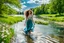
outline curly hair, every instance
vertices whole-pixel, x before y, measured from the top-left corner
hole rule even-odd
[[[32,10],[28,10],[24,12],[24,14],[26,17],[27,19],[28,17],[28,16],[32,14]]]

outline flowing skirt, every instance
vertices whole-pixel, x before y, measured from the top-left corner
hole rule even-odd
[[[31,31],[32,31],[33,33],[35,24],[33,23],[32,23],[29,25],[28,23],[24,29],[24,31],[26,34]]]

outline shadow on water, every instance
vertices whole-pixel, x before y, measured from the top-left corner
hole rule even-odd
[[[32,39],[29,35],[25,35],[27,42],[28,43],[34,43]]]
[[[59,40],[60,43],[64,43],[64,27],[61,26],[57,24],[53,23],[52,22],[51,27],[55,28],[54,29],[54,34],[50,34],[50,36],[53,38],[57,38],[55,39]]]
[[[48,35],[51,36],[52,38],[55,38],[55,39],[59,40],[59,43],[64,43],[64,28],[61,28],[61,27],[60,28],[57,28],[59,26],[54,24],[54,23],[52,23],[48,25],[35,24],[35,28],[34,31],[36,31],[42,33],[44,36],[46,36]],[[22,38],[20,38],[21,36],[23,37],[22,34],[20,35],[20,34],[18,34],[18,33],[20,33],[20,32],[22,33],[21,31],[23,30],[19,31],[21,29],[20,27],[22,26],[22,23],[21,22],[15,25],[16,26],[15,29],[17,29],[14,31],[18,32],[17,35],[16,39],[19,39],[15,41],[18,41],[19,40],[20,41],[20,39],[22,39]],[[25,38],[27,43],[34,43],[33,40],[28,36],[25,35]],[[37,41],[40,41],[40,40],[37,40]],[[17,25],[19,25],[19,27]],[[20,25],[19,25],[20,24]],[[16,30],[17,30],[17,31]],[[39,34],[39,33],[38,33]],[[24,38],[23,38],[24,39]],[[23,41],[22,42],[23,42]]]
[[[40,27],[36,30],[42,32],[45,36],[49,35],[50,36],[53,38],[57,39],[59,42],[60,43],[64,43],[64,28],[62,28],[58,25],[53,23],[48,24],[50,25],[44,25],[36,24],[36,27]],[[25,36],[27,40],[27,43],[34,43],[32,39],[31,40],[30,36]],[[39,28],[40,28],[40,29],[39,30]]]
[[[48,35],[52,37],[53,38],[57,39],[59,42],[60,43],[64,43],[64,27],[61,26],[57,24],[52,22],[53,23],[51,23],[48,25],[38,25],[40,24],[36,25],[40,27],[40,32],[42,32],[46,37]]]

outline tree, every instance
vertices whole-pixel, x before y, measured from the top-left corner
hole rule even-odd
[[[33,9],[35,15],[41,14],[40,13],[40,9],[41,8],[37,7]]]
[[[45,14],[49,14],[48,10],[49,8],[49,4],[46,4],[44,10]]]
[[[14,1],[8,0],[0,0],[0,16],[6,14],[4,15],[9,14],[11,14],[8,12],[12,11],[10,12],[17,12],[15,10],[11,8],[7,5],[5,4],[10,4],[15,6],[16,7],[21,8],[20,0],[12,0]]]
[[[39,7],[40,13],[40,14],[44,13],[44,9],[45,5],[43,4]]]
[[[47,4],[42,4],[41,6],[34,8],[33,7],[34,14],[37,14],[35,15],[40,14],[48,14],[49,5]]]
[[[59,13],[60,16],[62,12],[63,14],[64,10],[64,0],[51,0],[50,3],[50,10],[55,11],[55,12]],[[53,9],[54,10],[52,10],[52,9]]]

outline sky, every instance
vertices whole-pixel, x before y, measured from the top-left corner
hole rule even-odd
[[[10,5],[10,6],[16,10],[21,12],[27,10],[31,8],[34,8],[41,5],[41,4],[45,4],[49,3],[49,0],[21,0],[21,6],[22,4],[20,11],[19,9],[15,7]]]
[[[31,8],[34,8],[41,5],[42,4],[50,3],[49,2],[49,0],[21,0],[22,8],[21,10],[24,11]]]

